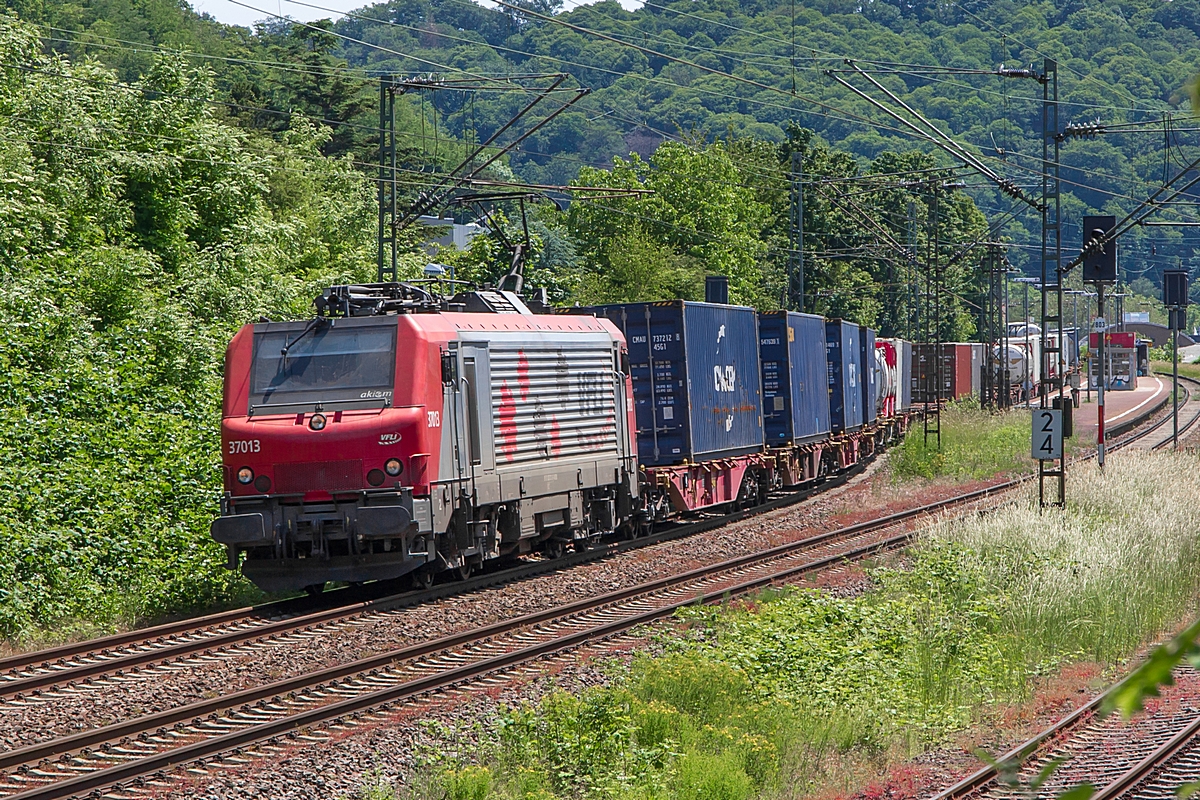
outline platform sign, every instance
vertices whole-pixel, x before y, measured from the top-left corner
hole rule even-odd
[[[1033,409],[1032,418],[1031,454],[1035,460],[1054,460],[1062,458],[1063,448],[1063,413],[1062,409],[1046,408]]]

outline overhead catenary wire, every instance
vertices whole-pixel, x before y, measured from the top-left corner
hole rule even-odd
[[[954,158],[970,166],[996,184],[1002,192],[1023,201],[1039,211],[1041,206],[1026,194],[1010,180],[1002,177],[981,162],[977,157],[864,71],[856,68],[856,73],[863,77],[918,120],[922,125],[916,124],[834,73],[826,71],[836,81],[894,119],[912,130],[915,134],[946,152]]]

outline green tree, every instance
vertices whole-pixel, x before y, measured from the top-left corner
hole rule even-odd
[[[725,143],[691,146],[671,142],[663,144],[647,162],[635,154],[627,160],[617,160],[611,172],[588,167],[581,171],[580,180],[590,186],[652,191],[626,198],[576,201],[568,212],[568,225],[593,276],[584,281],[598,299],[614,301],[645,297],[648,287],[642,282],[647,270],[630,257],[631,249],[666,270],[656,287],[675,296],[695,299],[702,286],[702,274],[728,275],[732,302],[768,306],[772,301],[765,291],[763,265],[766,249],[761,236],[770,211],[746,184]]]

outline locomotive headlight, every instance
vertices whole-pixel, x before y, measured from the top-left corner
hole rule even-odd
[[[239,469],[237,476],[238,482],[244,485],[249,484],[254,480],[254,473],[252,469],[248,467],[243,467]]]
[[[327,421],[326,417],[320,413],[316,413],[310,418],[309,427],[314,431],[320,431],[325,428]]]
[[[394,477],[398,476],[402,473],[403,466],[400,460],[392,458],[385,463],[385,469],[388,475]]]

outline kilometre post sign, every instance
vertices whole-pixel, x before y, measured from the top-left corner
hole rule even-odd
[[[1061,409],[1045,408],[1033,409],[1032,419],[1031,456],[1037,460],[1055,460],[1062,457],[1063,447],[1063,418]]]

